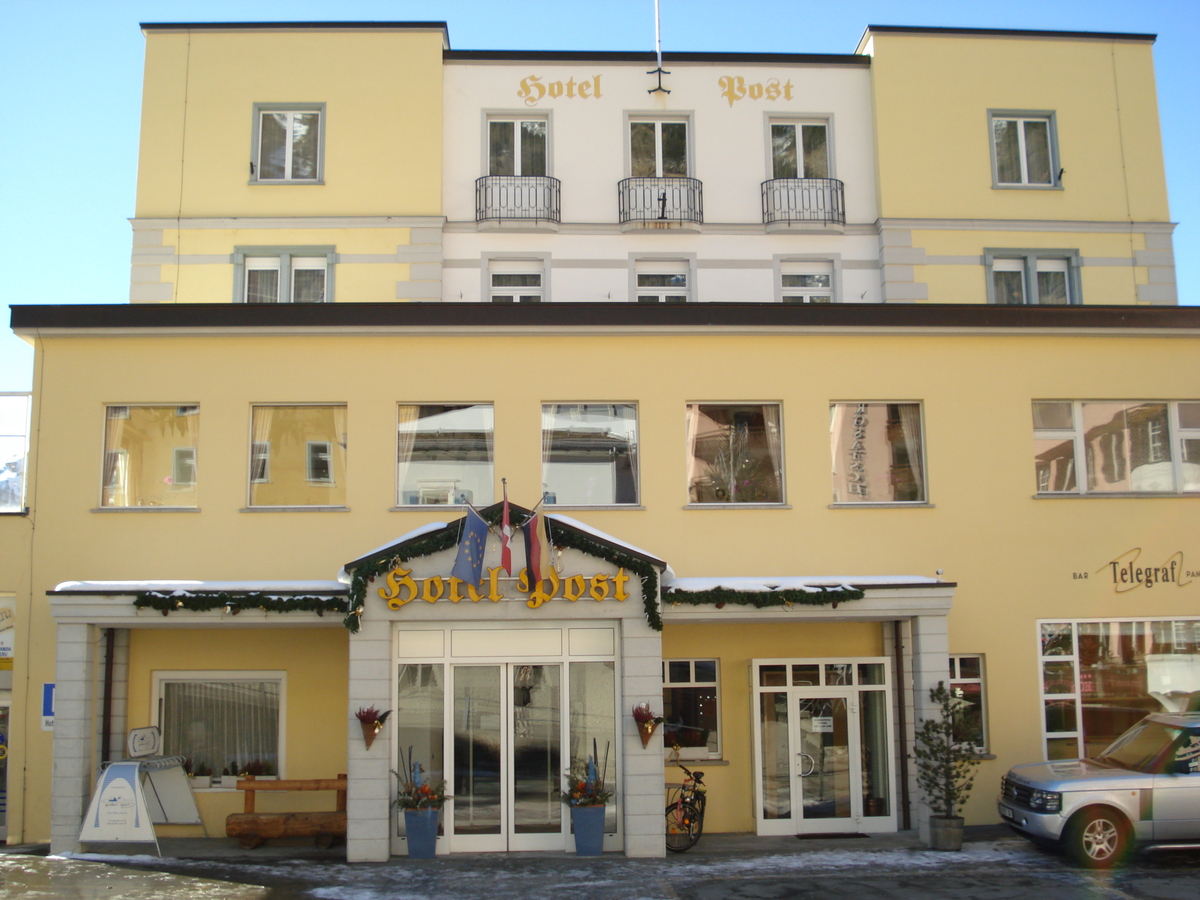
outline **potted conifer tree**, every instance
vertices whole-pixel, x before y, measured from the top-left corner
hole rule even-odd
[[[922,720],[915,734],[915,752],[919,784],[932,813],[929,820],[931,833],[930,847],[936,850],[961,850],[964,820],[958,813],[966,802],[973,786],[975,768],[979,761],[977,750],[971,742],[962,739],[961,723],[965,705],[940,681],[928,694],[937,711],[935,716]]]

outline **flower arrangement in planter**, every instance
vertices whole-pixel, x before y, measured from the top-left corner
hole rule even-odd
[[[393,770],[398,782],[396,804],[404,813],[409,858],[431,858],[435,856],[439,814],[446,801],[453,798],[446,794],[446,780],[433,781],[428,778],[423,765],[413,759],[413,749],[410,745],[406,754],[402,748],[399,752],[400,772]]]
[[[596,763],[596,746],[593,740],[593,754],[585,761],[575,760],[566,775],[568,785],[560,792],[563,802],[570,806],[577,856],[598,856],[602,854],[606,804],[614,793],[606,787],[605,780],[608,750],[607,746],[603,767],[598,771]]]
[[[354,716],[359,720],[366,747],[370,748],[376,736],[382,729],[391,711],[381,713],[374,705],[367,707],[359,707]]]
[[[980,762],[975,747],[958,736],[965,732],[958,726],[964,714],[964,705],[942,681],[928,693],[937,711],[936,716],[922,720],[915,734],[915,753],[919,785],[932,812],[930,819],[931,845],[934,850],[961,850],[964,819],[956,814],[966,802],[973,786],[975,768]]]
[[[632,715],[637,725],[643,748],[647,747],[657,729],[664,721],[664,717],[655,715],[652,711],[649,702],[633,707]]]

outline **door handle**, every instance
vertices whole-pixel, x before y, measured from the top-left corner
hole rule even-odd
[[[802,770],[799,776],[804,777],[813,774],[816,768],[816,762],[814,757],[806,753],[802,752],[797,754],[799,756],[804,760],[806,760],[809,764],[807,771],[804,771],[802,765]]]

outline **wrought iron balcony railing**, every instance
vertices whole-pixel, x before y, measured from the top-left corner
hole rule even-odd
[[[560,181],[556,178],[545,176],[484,176],[476,179],[476,222],[492,220],[541,220],[560,223]]]
[[[844,185],[840,180],[824,178],[780,178],[762,182],[762,211],[764,224],[802,222],[845,225]]]
[[[685,222],[703,224],[702,182],[697,179],[682,177],[630,177],[618,182],[619,223],[638,222]]]

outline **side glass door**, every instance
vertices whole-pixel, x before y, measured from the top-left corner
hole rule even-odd
[[[797,832],[858,831],[857,818],[861,816],[861,781],[857,712],[854,694],[826,692],[815,695],[795,692],[793,710],[794,784],[793,795],[801,801],[792,808]]]

